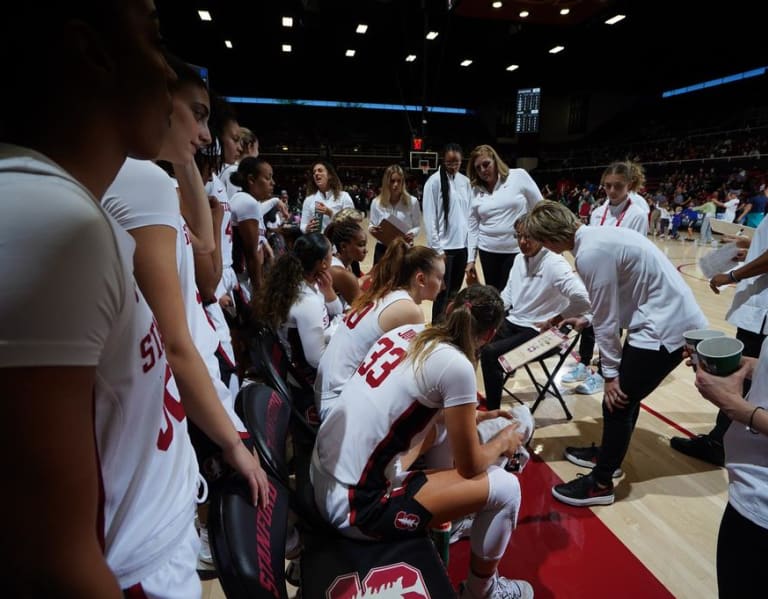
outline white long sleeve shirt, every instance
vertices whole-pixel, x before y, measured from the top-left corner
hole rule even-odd
[[[333,214],[335,214],[344,208],[354,208],[354,204],[349,194],[345,191],[341,191],[336,198],[332,191],[325,192],[317,191],[316,193],[306,197],[303,203],[300,228],[303,233],[306,233],[307,226],[315,215],[316,205],[319,201],[332,210]],[[321,225],[321,231],[323,231],[331,221],[331,217],[324,215]]]
[[[743,280],[738,283],[731,306],[725,317],[728,322],[738,327],[757,334],[768,334],[768,273],[758,276]],[[745,262],[748,263],[753,261],[768,250],[768,219],[764,219],[757,228],[749,248]]]
[[[628,194],[629,198],[633,201],[633,204],[637,206],[647,217],[650,213],[650,207],[646,199],[640,194],[634,191],[630,191]]]
[[[510,169],[508,176],[503,182],[500,177],[493,191],[489,192],[483,187],[474,187],[470,205],[468,247],[468,262],[474,262],[478,248],[493,253],[515,253],[520,251],[514,231],[514,223],[519,217],[528,213],[543,198],[536,183],[524,169]]]
[[[422,204],[424,224],[426,239],[426,245],[441,254],[446,250],[454,250],[466,248],[468,239],[469,215],[472,191],[469,179],[461,173],[447,176],[449,187],[449,208],[447,226],[443,208],[442,188],[439,170],[430,176],[424,184]]]
[[[628,329],[628,342],[635,348],[658,350],[663,346],[671,353],[683,345],[683,333],[688,330],[706,328],[707,322],[696,301],[690,288],[666,256],[644,236],[634,231],[616,227],[581,227],[576,230],[573,253],[577,271],[585,284],[591,300],[596,341],[600,349],[604,375],[608,378],[617,377],[622,354],[620,329]]]
[[[388,207],[382,206],[380,198],[375,198],[372,203],[370,209],[370,221],[369,228],[377,226],[386,218],[393,216],[404,222],[408,225],[407,233],[413,234],[414,239],[421,230],[421,212],[417,198],[404,193],[400,200],[396,205]]]
[[[644,213],[637,205],[635,201],[629,195],[624,201],[614,206],[607,200],[590,214],[590,226],[597,226],[620,227],[631,229],[647,236],[648,228],[648,213]]]
[[[513,324],[524,327],[535,328],[536,323],[541,323],[559,314],[566,318],[574,316],[585,316],[591,321],[591,307],[588,293],[583,283],[573,271],[570,265],[563,257],[543,247],[537,254],[531,257],[520,256],[515,260],[506,285],[501,294],[507,314],[507,320]]]

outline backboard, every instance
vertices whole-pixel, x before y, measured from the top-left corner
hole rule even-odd
[[[420,171],[426,175],[438,169],[438,152],[425,152],[411,151],[410,156],[409,169],[416,171]]]

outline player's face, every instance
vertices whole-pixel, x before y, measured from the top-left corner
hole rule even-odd
[[[169,87],[176,77],[163,56],[159,25],[153,0],[137,0],[129,3],[124,3],[124,13],[116,17],[121,24],[107,43],[111,46],[114,71],[111,75],[115,82],[116,117],[119,121],[120,134],[126,143],[129,156],[141,159],[151,159],[157,156],[169,125],[169,116],[172,110],[172,100]]]
[[[253,181],[253,183],[250,187],[251,194],[259,200],[262,201],[272,198],[275,184],[273,177],[273,170],[270,164],[263,163],[260,167],[259,172]]]
[[[436,297],[444,288],[445,264],[442,259],[437,259],[432,262],[432,268],[430,272],[424,274],[424,285],[422,293],[422,299],[434,301]]]
[[[390,178],[389,187],[391,195],[395,197],[399,197],[403,189],[403,179],[401,175],[397,173],[393,173]]]
[[[367,254],[367,240],[365,232],[362,230],[358,230],[355,234],[353,240],[348,243],[345,248],[348,256],[352,261],[362,262],[365,258]]]
[[[495,184],[497,177],[497,171],[495,162],[491,156],[485,155],[480,155],[475,158],[474,165],[475,171],[480,179],[487,184]]]
[[[624,200],[628,193],[628,182],[624,176],[616,174],[610,174],[605,176],[603,184],[609,199],[613,204],[617,204]]]
[[[325,166],[321,164],[316,164],[313,168],[313,177],[315,184],[320,191],[326,191],[328,187],[329,176],[327,170]]]
[[[236,120],[228,120],[224,126],[222,132],[222,146],[223,160],[225,164],[233,164],[238,161],[241,151],[241,146],[240,127]]]
[[[161,159],[167,160],[176,164],[184,164],[191,161],[198,149],[211,143],[211,138],[208,123],[210,108],[208,92],[200,86],[190,83],[181,87],[173,94],[173,112],[171,116],[171,128],[163,144],[160,155]]]
[[[443,161],[447,174],[453,175],[458,171],[461,165],[462,159],[461,153],[454,151],[450,151],[445,154]]]
[[[542,244],[534,240],[528,236],[524,229],[518,227],[516,230],[518,243],[522,254],[526,257],[531,257],[536,255],[542,248]]]

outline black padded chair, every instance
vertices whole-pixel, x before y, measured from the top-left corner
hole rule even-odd
[[[276,501],[282,507],[284,497],[296,515],[304,546],[301,557],[302,599],[341,599],[369,593],[374,589],[395,588],[401,585],[414,596],[429,596],[450,599],[456,596],[441,560],[428,534],[405,541],[367,542],[346,538],[322,518],[314,504],[314,493],[308,476],[310,455],[305,445],[294,445],[295,480],[289,480],[285,453],[290,423],[297,416],[283,396],[264,383],[247,383],[238,395],[236,409],[251,434],[263,465],[275,487]],[[239,559],[259,566],[260,552],[267,549],[266,541],[255,525],[245,521],[245,531],[238,534],[246,539],[234,538],[225,527],[213,526],[210,530],[214,559],[218,560],[222,544],[229,544],[224,550],[225,556],[237,550],[246,551]],[[223,588],[256,588],[263,570],[252,565],[248,568],[237,563],[226,568],[219,568]],[[222,502],[222,512],[234,508],[240,510],[227,520],[227,513],[220,517],[232,523],[232,534],[237,535],[235,524],[237,518],[248,518],[258,523],[253,514],[240,509],[241,505],[225,496],[226,502]],[[270,563],[283,562],[285,538],[277,539],[268,548],[274,552]],[[284,577],[271,570],[272,580],[281,582],[280,591],[284,588]],[[275,519],[273,510],[273,528],[285,521]],[[247,541],[254,534],[261,544]],[[261,563],[266,562],[265,556],[261,553]]]
[[[531,413],[534,413],[542,401],[549,395],[556,398],[559,402],[565,414],[567,421],[573,418],[556,383],[556,377],[561,368],[578,343],[581,332],[568,338],[566,343],[527,363],[523,366],[536,390],[537,395],[531,408]],[[535,363],[539,365],[545,377],[543,384],[534,374],[530,366]],[[504,381],[504,391],[521,404],[524,403],[517,395],[508,389],[506,385],[512,374],[507,374]],[[551,370],[547,365],[547,361],[553,358],[558,358]]]

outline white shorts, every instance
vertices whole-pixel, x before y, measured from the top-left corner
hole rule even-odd
[[[169,556],[168,560],[153,573],[128,589],[124,589],[124,596],[128,599],[200,599],[202,595],[202,589],[196,568],[198,555],[200,548],[200,540],[194,525],[191,521],[183,538]]]

